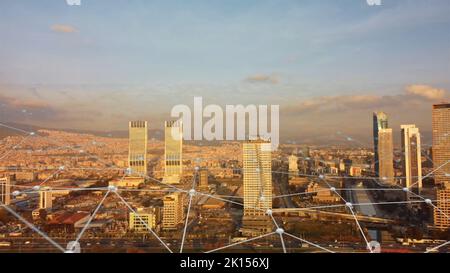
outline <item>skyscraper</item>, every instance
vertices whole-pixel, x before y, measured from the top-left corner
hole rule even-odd
[[[4,177],[0,178],[0,200],[2,204],[6,205],[10,205],[11,201],[11,177],[9,176]]]
[[[173,230],[177,229],[178,224],[182,223],[184,215],[183,202],[183,194],[180,192],[176,192],[165,196],[163,200],[163,211],[162,230]]]
[[[445,103],[443,104],[439,104],[433,105],[432,116],[432,139],[433,143],[432,154],[434,165],[434,167],[436,170],[434,174],[436,184],[444,186],[447,188],[450,188],[450,162],[449,164],[450,158],[450,103]]]
[[[450,213],[450,103],[434,104],[433,106],[432,113],[432,135],[433,143],[432,152],[434,172],[434,179],[436,184],[441,188],[437,190],[437,209],[434,210],[434,220],[435,226],[442,229],[446,229],[450,228],[450,221],[447,217]]]
[[[183,129],[181,121],[166,121],[165,124],[165,173],[164,177],[163,182],[167,184],[174,184],[179,183],[181,178],[182,172],[182,157]]]
[[[39,191],[39,209],[51,209],[52,207],[52,192],[50,187],[42,187]]]
[[[132,176],[141,176],[145,177],[147,174],[147,148],[148,132],[147,121],[129,121],[129,156],[128,158],[130,171]]]
[[[243,167],[244,205],[243,228],[243,233],[254,235],[270,231],[272,227],[270,219],[267,217],[266,212],[268,209],[272,209],[272,184],[271,151],[271,142],[260,139],[255,140],[249,140],[243,144]]]
[[[394,175],[393,160],[393,140],[392,129],[388,128],[388,120],[387,115],[383,112],[377,112],[373,114],[373,126],[374,148],[375,172],[380,179],[381,183],[387,184],[391,184],[395,183]]]
[[[422,173],[421,150],[421,141],[419,129],[414,125],[401,125],[401,133],[402,139],[401,139],[403,158],[403,179],[404,181],[403,186],[410,188],[410,190],[419,195],[422,188]],[[414,195],[408,197],[408,199],[413,198],[415,199]]]

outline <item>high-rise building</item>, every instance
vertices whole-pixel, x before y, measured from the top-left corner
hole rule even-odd
[[[410,190],[416,194],[420,194],[422,187],[422,173],[421,150],[421,141],[419,129],[414,125],[401,125],[401,141],[403,157],[403,176],[402,180],[404,181],[403,186],[410,188]],[[410,196],[407,196],[409,200],[410,198],[416,199],[415,194]]]
[[[151,207],[153,208],[137,208],[136,213],[134,212],[130,212],[129,215],[129,229],[136,232],[149,232],[148,228],[152,229],[152,230],[156,228],[158,220],[158,213],[157,208]]]
[[[450,213],[450,103],[434,104],[433,106],[432,113],[432,138],[433,142],[432,149],[432,153],[434,172],[434,178],[435,182],[440,188],[437,192],[437,209],[434,210],[434,222],[435,226],[441,229],[450,229],[450,219],[447,218]]]
[[[11,180],[12,180],[10,176],[8,176],[0,178],[0,200],[2,204],[6,205],[10,205],[11,201]]]
[[[183,202],[184,202],[183,194],[180,192],[177,192],[167,195],[163,198],[163,211],[162,230],[175,230],[180,223],[182,223],[184,216]]]
[[[39,191],[39,209],[51,209],[52,207],[52,197],[53,199],[52,190],[50,187],[42,187]]]
[[[148,128],[147,121],[129,121],[129,155],[128,159],[129,163],[130,173],[131,176],[145,177],[147,174],[147,148],[148,132]]]
[[[242,232],[245,234],[254,235],[270,231],[272,228],[270,218],[267,217],[266,212],[268,209],[272,209],[272,177],[271,154],[271,142],[260,139],[246,141],[243,145],[243,166],[244,206],[243,227]]]
[[[165,124],[165,172],[164,176],[163,183],[170,184],[176,184],[180,182],[182,174],[182,154],[183,132],[182,122],[178,120],[179,121],[166,121]]]
[[[450,228],[450,218],[448,217],[450,212],[450,189],[446,188],[437,190],[437,201],[436,206],[434,209],[434,223],[436,227],[443,230],[448,229]]]
[[[395,183],[394,175],[393,160],[393,140],[392,129],[388,127],[388,120],[387,115],[383,112],[377,112],[373,114],[373,126],[374,148],[375,171],[376,175],[380,178],[381,183],[386,184],[391,184]]]
[[[199,189],[203,190],[207,190],[208,188],[208,169],[201,169],[199,172]]]
[[[435,182],[437,185],[441,185],[447,187],[445,188],[450,188],[450,103],[445,103],[443,104],[437,104],[433,105],[432,116],[432,154],[434,165],[435,173],[434,171]]]

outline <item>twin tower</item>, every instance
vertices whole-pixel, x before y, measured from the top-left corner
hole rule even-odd
[[[165,121],[165,152],[164,159],[165,171],[163,183],[170,184],[176,184],[180,182],[182,173],[182,150],[183,140],[182,135],[183,129],[181,121]],[[129,121],[129,157],[128,155],[129,176],[147,177],[148,172],[147,165],[148,121]]]

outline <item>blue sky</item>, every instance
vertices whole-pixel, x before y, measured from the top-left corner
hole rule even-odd
[[[111,102],[103,104],[104,108],[122,107],[131,109],[142,108],[141,103],[158,104],[150,110],[139,111],[122,119],[151,116],[160,121],[174,103],[192,103],[192,95],[201,95],[213,103],[276,103],[285,108],[321,97],[348,96],[401,96],[409,85],[425,85],[431,88],[448,90],[450,86],[450,0],[383,0],[382,6],[368,6],[365,0],[303,0],[283,1],[245,0],[207,1],[83,0],[80,7],[67,6],[64,0],[2,0],[0,6],[0,95],[12,99],[43,101],[55,111],[78,103],[85,112],[98,111],[98,105],[90,106],[93,99],[106,96]],[[89,125],[74,122],[72,126],[85,127]],[[109,127],[120,121],[110,118]],[[133,100],[132,96],[139,96],[144,99]],[[129,101],[124,107],[123,99]],[[107,110],[102,113],[108,117]]]

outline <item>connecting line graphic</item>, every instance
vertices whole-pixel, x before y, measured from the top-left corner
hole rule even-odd
[[[204,252],[206,253],[211,253],[215,252],[232,247],[238,245],[252,241],[266,237],[276,234],[276,232],[272,232],[264,235],[261,235],[257,237],[252,238],[238,242],[225,246],[212,250]]]
[[[189,201],[187,213],[183,232],[181,245],[180,249],[180,253],[183,253],[183,249],[185,240],[186,233],[189,220],[190,211],[192,203],[192,200],[196,193],[195,188],[195,184],[198,171],[198,168],[195,168],[195,173],[193,177],[192,189],[189,192]]]
[[[3,155],[0,157],[0,161],[4,159],[5,158],[18,147],[20,146],[28,139],[32,136],[30,133],[29,135],[23,138],[19,143],[15,145],[8,151]]]
[[[110,190],[108,190],[101,201],[96,208],[89,219],[86,223],[81,231],[78,235],[75,241],[75,244],[72,244],[75,246],[79,241],[82,237],[84,233],[88,228],[95,217],[97,213],[101,207],[108,196],[110,192]]]
[[[430,253],[435,251],[445,246],[450,244],[450,241],[447,241],[447,242],[432,248],[424,252],[425,253]]]
[[[57,243],[47,235],[41,231],[32,224],[28,222],[28,221],[18,214],[13,210],[7,206],[0,202],[0,207],[2,207],[5,209],[19,220],[41,236],[58,249],[62,252],[64,253],[65,251],[65,249]]]
[[[284,232],[285,231],[281,228],[280,227],[273,216],[272,211],[273,210],[268,210],[266,214],[268,214],[276,227],[276,232],[280,237],[281,242],[284,254],[285,253],[287,253],[283,236]]]
[[[173,252],[161,238],[154,232],[142,218],[131,206],[121,195],[119,195],[117,191],[113,191],[119,198],[128,208],[128,209],[136,215],[141,222],[141,223],[145,225],[146,227],[160,242],[170,253],[174,253]]]
[[[422,180],[429,177],[429,176],[445,166],[450,163],[450,160],[446,162],[440,166],[436,168],[432,171],[426,175],[422,177]],[[418,184],[418,181],[416,181],[416,182],[409,186],[409,188],[411,188],[417,184]]]
[[[364,231],[361,226],[353,210],[353,205],[349,202],[346,201],[342,196],[342,195],[337,192],[336,189],[331,186],[326,180],[323,175],[322,175],[318,178],[322,180],[327,184],[331,191],[338,195],[350,210],[362,235],[366,243],[366,248],[371,252],[369,253],[373,253],[373,251],[365,235]]]

